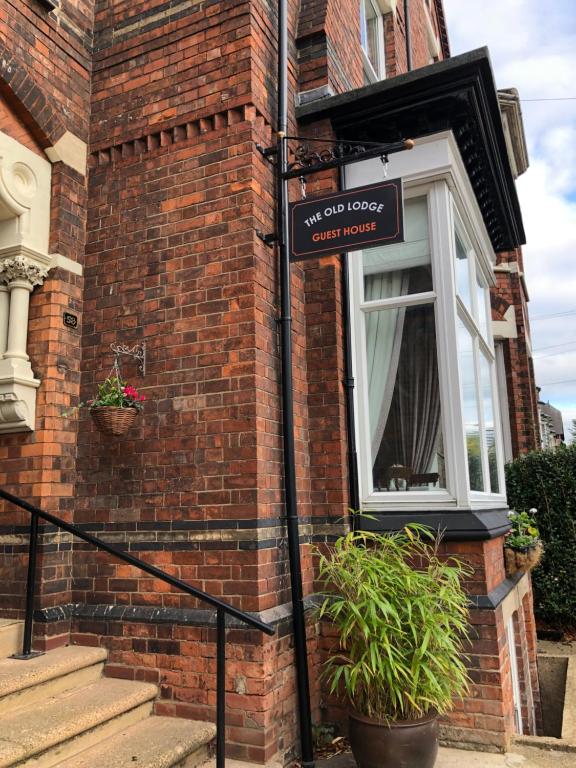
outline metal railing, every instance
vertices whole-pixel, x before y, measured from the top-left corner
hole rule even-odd
[[[60,519],[1,489],[0,497],[31,514],[24,632],[22,653],[17,658],[27,659],[38,655],[32,652],[32,639],[33,619],[36,579],[36,568],[39,520],[41,519],[108,553],[126,563],[212,606],[216,611],[216,768],[225,768],[225,702],[226,646],[226,614],[241,622],[270,636],[275,634],[274,628],[254,617],[190,585],[80,529],[76,526]]]

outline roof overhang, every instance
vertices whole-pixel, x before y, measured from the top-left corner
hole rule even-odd
[[[359,89],[299,106],[296,116],[301,124],[329,118],[339,139],[392,142],[404,138],[414,139],[447,130],[453,131],[488,232],[495,251],[512,250],[525,242],[521,212],[507,151],[498,98],[487,49],[483,48]]]

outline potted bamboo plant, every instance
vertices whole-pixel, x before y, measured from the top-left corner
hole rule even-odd
[[[468,600],[460,581],[472,571],[455,559],[440,559],[437,544],[429,530],[414,524],[397,533],[349,532],[326,551],[319,551],[319,574],[325,596],[319,609],[320,618],[330,621],[338,631],[340,641],[324,667],[331,693],[344,692],[349,705],[349,733],[352,750],[359,768],[432,768],[438,752],[438,716],[452,709],[453,698],[463,695],[467,690],[468,678],[462,653],[468,636]]]

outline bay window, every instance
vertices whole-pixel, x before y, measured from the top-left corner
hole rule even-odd
[[[495,356],[491,329],[489,291],[492,278],[493,253],[451,134],[439,140],[427,139],[413,152],[393,158],[394,165],[408,165],[404,177],[405,242],[352,253],[349,260],[354,343],[353,363],[356,381],[356,421],[362,505],[366,510],[487,507],[504,503],[502,457],[495,372]],[[366,161],[346,170],[347,188],[379,180],[378,161]],[[441,163],[441,174],[434,170],[446,153],[451,164]]]

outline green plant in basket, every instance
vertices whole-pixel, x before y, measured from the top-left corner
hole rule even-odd
[[[141,412],[145,399],[145,395],[141,394],[132,386],[123,381],[118,375],[111,375],[102,383],[98,385],[97,395],[86,403],[90,409],[102,407],[134,408]]]
[[[515,549],[523,549],[535,545],[540,539],[540,534],[535,521],[534,516],[536,513],[536,509],[532,509],[528,512],[524,511],[520,512],[510,512],[509,519],[512,526],[511,530],[507,536],[505,542],[505,546]]]
[[[531,511],[509,512],[509,518],[512,528],[505,538],[504,549],[504,559],[507,576],[512,577],[519,572],[527,572],[533,570],[541,561],[544,549],[540,537],[540,533],[533,517],[537,511],[534,507]]]

